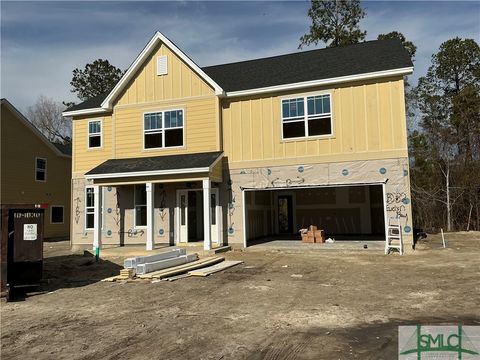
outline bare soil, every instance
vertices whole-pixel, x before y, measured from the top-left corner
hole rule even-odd
[[[243,264],[205,278],[187,278],[172,282],[105,283],[98,280],[118,273],[123,258],[114,258],[95,263],[92,258],[81,254],[71,254],[65,242],[45,244],[44,283],[41,288],[13,302],[1,304],[1,359],[308,359],[397,359],[398,325],[446,323],[480,325],[480,233],[447,234],[447,248],[443,250],[439,236],[431,236],[418,246],[416,252],[405,256],[387,255],[374,251],[341,251],[251,250],[226,253],[226,258],[244,260]]]

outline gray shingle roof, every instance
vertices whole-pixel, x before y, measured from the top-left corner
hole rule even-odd
[[[64,144],[55,142],[51,142],[57,149],[65,155],[67,155],[71,156],[72,154],[72,148],[71,144]]]
[[[224,152],[208,152],[206,153],[200,153],[162,156],[118,159],[111,159],[104,162],[86,173],[86,175],[99,175],[117,173],[142,172],[151,171],[174,170],[178,170],[194,168],[203,168],[208,167],[214,163]]]
[[[281,85],[314,80],[319,80],[408,67],[413,66],[409,55],[399,40],[395,39],[377,40],[351,45],[307,51],[290,54],[228,64],[206,67],[201,69],[214,80],[227,92],[236,91]]]
[[[277,56],[233,63],[205,67],[201,69],[227,92],[237,91],[295,83],[314,80],[319,80],[409,67],[413,66],[409,55],[398,39],[368,41],[352,45],[312,50]],[[73,111],[100,107],[104,99],[108,96],[109,91],[71,107],[66,111]]]

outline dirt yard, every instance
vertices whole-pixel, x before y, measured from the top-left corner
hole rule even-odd
[[[415,253],[407,256],[385,255],[376,251],[323,251],[251,250],[226,253],[226,258],[244,260],[243,264],[205,278],[187,278],[172,282],[105,283],[98,280],[118,273],[122,258],[109,259],[96,263],[89,257],[70,254],[66,243],[50,243],[45,246],[45,283],[42,289],[14,302],[1,304],[1,359],[313,359],[397,359],[397,326],[403,324],[459,323],[480,326],[480,233],[447,234],[447,249],[442,249],[439,236],[431,236],[419,246]]]

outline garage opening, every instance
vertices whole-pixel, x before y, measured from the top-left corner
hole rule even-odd
[[[306,229],[310,225],[315,225],[326,232],[326,237],[334,237],[335,241],[348,240],[385,240],[385,226],[383,188],[381,184],[377,185],[342,186],[332,187],[314,187],[293,189],[257,190],[245,190],[245,225],[247,246],[277,240],[284,240],[301,241],[300,229]]]

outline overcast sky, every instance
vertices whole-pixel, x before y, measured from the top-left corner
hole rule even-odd
[[[309,20],[307,13],[310,3],[306,1],[274,2],[226,2],[111,2],[9,2],[1,1],[1,97],[5,97],[23,112],[42,94],[60,101],[80,101],[69,91],[73,68],[81,68],[98,58],[107,59],[115,66],[126,69],[157,30],[161,31],[200,66],[204,66],[294,52],[298,51],[299,38],[308,30]],[[361,28],[367,31],[367,40],[376,39],[377,35],[395,30],[401,32],[418,47],[413,78],[413,84],[418,77],[424,75],[431,58],[442,42],[454,37],[473,38],[479,43],[480,31],[480,1],[460,2],[393,2],[365,1],[361,4],[366,8],[367,16],[361,21]]]

